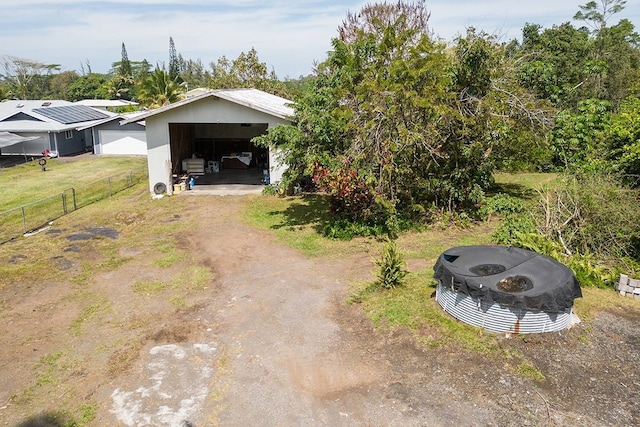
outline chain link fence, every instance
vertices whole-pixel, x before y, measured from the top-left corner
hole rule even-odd
[[[79,187],[69,188],[60,193],[50,197],[0,213],[0,244],[4,243],[17,237],[38,229],[50,222],[82,207],[110,197],[115,194],[147,179],[148,171],[147,166],[143,166]]]

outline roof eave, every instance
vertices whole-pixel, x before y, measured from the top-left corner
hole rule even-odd
[[[182,100],[159,108],[148,111],[137,116],[132,118],[126,119],[120,122],[122,125],[141,121],[151,116],[163,113],[190,103],[215,95],[216,94],[212,91],[205,93]]]
[[[237,104],[284,120],[291,120],[294,112],[291,108],[291,114],[282,114],[281,112],[268,109],[236,98],[224,96],[225,90],[211,90],[208,92],[194,96],[150,111],[133,118],[122,121],[121,124],[126,124],[140,121],[154,115],[161,114],[172,109],[181,107],[181,106],[213,96],[213,97]]]

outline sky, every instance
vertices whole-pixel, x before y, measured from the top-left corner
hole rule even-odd
[[[212,1],[174,0],[1,0],[0,13],[3,18],[0,28],[0,57],[12,56],[48,64],[60,64],[62,70],[108,72],[113,62],[120,61],[123,42],[130,61],[148,60],[152,65],[169,63],[169,37],[173,39],[177,51],[185,59],[201,60],[206,67],[223,56],[230,60],[237,58],[239,54],[255,48],[260,59],[282,79],[311,74],[314,62],[324,60],[331,46],[331,39],[337,36],[337,29],[349,12],[358,12],[365,4],[377,1],[289,0],[218,0]],[[430,28],[438,36],[450,42],[470,26],[501,37],[505,41],[520,37],[523,26],[527,23],[538,24],[545,28],[571,21],[578,28],[584,23],[572,21],[572,17],[587,0],[426,0],[427,9],[431,12]],[[629,19],[640,31],[640,0],[628,0],[624,10],[612,18],[611,25],[623,18]]]

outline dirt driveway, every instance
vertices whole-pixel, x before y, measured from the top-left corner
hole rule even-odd
[[[178,267],[159,270],[143,241],[120,249],[130,260],[117,269],[99,274],[81,287],[56,282],[4,287],[1,297],[0,374],[0,417],[6,426],[64,425],[48,414],[72,402],[94,402],[95,411],[88,425],[103,426],[531,426],[640,426],[640,377],[636,366],[640,356],[640,312],[605,312],[592,322],[561,333],[503,339],[503,348],[519,352],[541,369],[546,379],[537,382],[508,368],[508,360],[447,346],[430,349],[418,344],[411,332],[389,328],[375,329],[360,306],[346,304],[350,282],[371,279],[372,266],[369,254],[339,255],[311,259],[277,241],[270,232],[255,229],[238,220],[245,206],[242,197],[187,196],[179,198],[193,227],[170,236],[191,255],[183,264],[205,267],[212,275],[206,286],[185,290],[133,291],[137,282],[156,283],[181,273]],[[63,259],[70,270],[78,266],[77,244],[65,243]],[[63,240],[76,230],[62,228],[56,236]],[[81,247],[85,260],[91,248],[90,239]],[[92,294],[94,303],[88,311],[85,296]],[[28,254],[11,261],[28,263]]]

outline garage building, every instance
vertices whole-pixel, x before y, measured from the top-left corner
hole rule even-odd
[[[216,89],[148,112],[122,122],[122,124],[137,122],[142,120],[146,121],[146,134],[150,192],[157,193],[165,191],[171,195],[176,178],[186,175],[202,176],[202,182],[206,182],[206,175],[232,170],[236,173],[253,174],[260,184],[260,177],[266,174],[272,184],[281,180],[285,167],[280,160],[276,149],[257,147],[251,142],[252,138],[265,134],[269,128],[289,124],[293,114],[292,101],[255,89]]]

